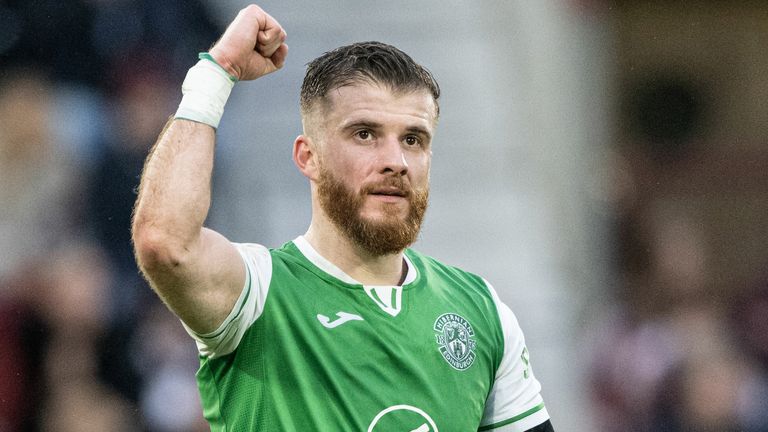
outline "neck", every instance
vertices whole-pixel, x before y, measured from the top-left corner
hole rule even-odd
[[[407,268],[404,264],[403,252],[379,256],[375,256],[368,253],[336,229],[330,221],[321,222],[314,218],[306,234],[305,238],[319,254],[356,280],[365,285],[399,285],[403,281]]]

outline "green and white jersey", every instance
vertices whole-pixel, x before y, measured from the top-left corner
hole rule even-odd
[[[273,251],[257,244],[235,244],[245,261],[248,276],[241,296],[221,327],[208,335],[188,331],[197,341],[201,362],[197,377],[205,415],[213,432],[300,431],[408,432],[525,431],[549,419],[540,394],[540,385],[532,373],[522,332],[511,310],[501,302],[492,287],[480,277],[443,264],[409,249],[404,252],[409,271],[402,286],[364,286],[319,255],[302,236]]]

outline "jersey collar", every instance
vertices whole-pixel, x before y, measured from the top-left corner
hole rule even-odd
[[[302,235],[293,240],[293,242],[302,254],[311,262],[320,269],[334,277],[346,283],[353,284],[364,285],[350,276],[324,257],[319,254],[306,239],[303,235]],[[416,279],[417,273],[415,266],[407,256],[402,254],[407,266],[407,273],[402,285],[406,285],[412,282]]]

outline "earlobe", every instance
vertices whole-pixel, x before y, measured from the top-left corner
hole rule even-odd
[[[314,145],[311,139],[305,135],[300,135],[294,140],[293,153],[293,159],[300,172],[311,180],[315,180],[317,173],[316,155]]]

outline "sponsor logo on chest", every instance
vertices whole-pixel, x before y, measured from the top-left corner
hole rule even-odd
[[[446,361],[455,369],[462,371],[468,369],[473,363],[476,357],[476,347],[475,334],[471,325],[466,319],[459,315],[454,313],[446,313],[439,316],[436,320],[433,327],[435,333],[438,349]]]

